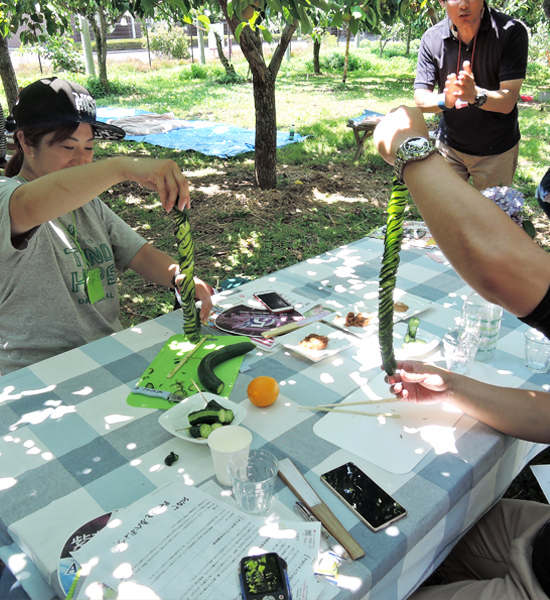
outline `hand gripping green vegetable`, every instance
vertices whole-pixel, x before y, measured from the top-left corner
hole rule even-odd
[[[379,281],[379,342],[383,367],[387,375],[393,375],[397,367],[393,345],[393,337],[394,291],[396,284],[398,266],[400,261],[399,254],[403,237],[403,230],[404,214],[408,196],[408,189],[394,177],[391,196],[387,209],[387,222],[381,271]]]
[[[178,243],[178,250],[180,273],[186,275],[180,285],[180,291],[181,301],[184,319],[183,329],[189,341],[196,344],[201,340],[201,326],[199,312],[196,307],[195,302],[194,261],[194,246],[187,210],[179,210],[175,208],[175,221],[177,225],[176,236]]]

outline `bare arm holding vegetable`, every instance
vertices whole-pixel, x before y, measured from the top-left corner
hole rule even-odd
[[[541,443],[550,443],[550,393],[525,389],[505,388],[484,383],[446,370],[435,366],[416,361],[398,362],[396,375],[386,376],[386,381],[391,384],[390,391],[403,401],[419,403],[431,403],[439,401],[449,402],[470,416],[508,435]]]
[[[545,296],[550,284],[550,256],[541,248],[498,207],[461,179],[448,165],[441,156],[436,154],[424,160],[407,164],[404,171],[404,180],[418,208],[436,241],[459,275],[473,288],[488,300],[499,304],[518,317],[529,315]],[[401,107],[386,116],[377,127],[374,134],[374,141],[380,153],[387,162],[393,164],[396,152],[401,143],[410,136],[429,137],[421,110],[415,108]]]
[[[179,195],[178,208],[189,207],[190,201],[187,181],[176,163],[170,160],[160,160],[144,158],[118,157],[91,163],[92,153],[88,159],[79,156],[65,168],[45,174],[39,173],[41,164],[34,160],[37,153],[47,152],[49,148],[40,146],[38,149],[29,147],[29,167],[19,173],[29,182],[14,191],[10,201],[10,212],[12,227],[12,236],[24,233],[36,226],[56,218],[82,206],[114,185],[127,180],[136,182],[157,193],[164,208],[170,213]]]
[[[130,262],[128,266],[133,270],[146,279],[153,282],[168,288],[172,286],[172,278],[179,268],[177,263],[167,254],[155,248],[149,244],[145,244],[138,252]],[[212,302],[211,298],[212,290],[209,284],[195,276],[195,299],[201,301],[200,320],[205,322],[212,309]],[[175,283],[179,288],[185,278],[185,274],[181,274],[176,277]]]

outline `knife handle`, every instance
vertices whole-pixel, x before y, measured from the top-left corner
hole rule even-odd
[[[326,528],[335,539],[339,541],[353,560],[359,559],[365,555],[364,551],[344,527],[336,517],[324,503],[320,503],[313,506],[307,507]]]
[[[324,503],[289,458],[279,460],[279,476],[292,491],[326,528],[330,533],[345,549],[352,560],[358,559],[365,555],[364,551],[357,543],[336,517]]]

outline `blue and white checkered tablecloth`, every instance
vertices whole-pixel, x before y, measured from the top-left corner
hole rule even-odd
[[[157,423],[161,411],[128,406],[126,399],[131,389],[170,336],[181,331],[181,313],[177,311],[0,378],[0,556],[15,571],[32,598],[45,600],[59,594],[56,573],[60,552],[67,538],[82,524],[99,515],[128,505],[167,482],[178,480],[183,484],[201,484],[214,476],[208,446],[191,444],[171,436]],[[365,383],[381,377],[377,335],[357,342],[334,356],[315,363],[284,348],[247,354],[230,398],[245,405],[248,412],[243,424],[254,433],[253,447],[265,447],[280,458],[290,457],[312,486],[365,550],[365,558],[342,566],[341,572],[361,581],[357,590],[329,588],[340,598],[372,598],[377,600],[405,598],[440,562],[463,533],[500,497],[513,478],[542,447],[505,436],[463,415],[453,427],[454,448],[439,454],[430,450],[410,472],[398,474],[351,453],[315,435],[313,428],[324,414],[299,410],[295,406],[337,402]],[[366,238],[263,278],[264,287],[285,289],[297,295],[335,307],[353,306],[378,280],[382,241]],[[467,288],[446,261],[436,261],[438,250],[403,250],[397,286],[433,303],[420,317],[423,330],[438,338],[457,321]],[[319,474],[352,459],[406,507],[409,514],[391,529],[372,534],[319,480]],[[489,364],[475,363],[472,376],[499,384],[533,388],[548,387],[546,375],[533,374],[523,366],[523,324],[505,312],[497,352]],[[281,383],[281,400],[266,409],[254,408],[245,397],[248,384],[257,375],[271,375]],[[296,497],[278,480],[277,499],[292,509]],[[163,458],[172,450],[181,457],[173,467],[165,467]]]

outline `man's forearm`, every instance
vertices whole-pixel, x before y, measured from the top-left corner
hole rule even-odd
[[[435,113],[442,112],[443,109],[441,105],[441,101],[444,97],[444,95],[424,89],[416,89],[414,95],[416,106],[425,113]]]
[[[440,155],[434,155],[426,160],[409,163],[404,170],[405,182],[421,214],[438,244],[457,272],[469,285],[490,301],[497,303],[517,316],[523,317],[531,313],[546,293],[550,284],[550,256],[540,247],[498,207],[457,176]]]

